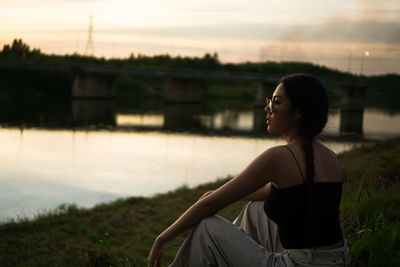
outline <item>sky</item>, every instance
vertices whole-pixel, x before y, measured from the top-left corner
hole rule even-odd
[[[215,0],[112,0],[0,0],[0,47],[11,43],[14,38],[21,38],[32,48],[40,48],[42,52],[58,54],[89,54],[93,52],[95,56],[109,58],[124,58],[140,54],[150,55],[167,53],[173,56],[202,56],[206,53],[217,53],[221,62],[297,61],[310,62],[353,73],[371,74],[400,73],[400,0],[340,0],[332,1],[310,0],[231,0],[227,1]],[[90,19],[92,14],[92,31],[93,49],[87,49]]]

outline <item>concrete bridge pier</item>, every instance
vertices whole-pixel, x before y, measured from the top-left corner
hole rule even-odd
[[[363,131],[363,117],[365,102],[367,88],[362,86],[350,86],[342,89],[341,103],[340,126],[340,134],[358,134],[362,135]]]
[[[78,73],[74,78],[72,90],[72,98],[116,98],[116,80],[117,76],[115,75],[96,74],[86,73]]]
[[[264,108],[258,107],[253,109],[253,127],[252,129],[254,134],[263,134],[267,133],[266,122],[266,114]]]
[[[259,108],[261,107],[264,108],[266,104],[266,97],[271,98],[274,91],[276,87],[276,85],[272,83],[261,82],[257,82],[259,83],[256,83],[255,97],[254,102],[254,107]]]
[[[170,103],[196,103],[201,102],[202,96],[202,90],[206,88],[206,84],[205,81],[188,78],[166,78],[164,81],[165,90],[164,88],[164,101]]]
[[[201,103],[167,103],[164,108],[165,108],[164,113],[164,123],[163,128],[169,130],[175,130],[188,129],[193,130],[202,128],[200,119],[201,109]]]

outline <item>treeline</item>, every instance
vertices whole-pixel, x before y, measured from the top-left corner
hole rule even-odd
[[[49,55],[41,52],[40,49],[31,49],[28,44],[24,43],[22,39],[14,39],[11,45],[4,45],[0,53],[0,60],[5,61],[10,60],[15,61],[20,60],[35,61],[51,63],[71,63],[94,64],[117,66],[136,66],[166,68],[191,69],[204,70],[215,70],[237,72],[264,73],[282,75],[290,73],[309,73],[318,76],[328,76],[342,78],[360,77],[360,76],[319,65],[305,62],[275,62],[271,61],[259,62],[229,63],[221,63],[217,53],[212,54],[206,53],[203,57],[173,56],[166,54],[150,56],[132,53],[128,58],[112,58],[108,59],[76,54],[57,55],[53,54]],[[376,82],[399,81],[400,75],[394,74],[381,75],[363,76],[367,79]]]
[[[73,63],[96,64],[119,66],[136,66],[166,68],[191,69],[204,70],[215,70],[237,72],[264,73],[275,74],[280,75],[289,73],[302,72],[311,73],[315,75],[346,77],[351,77],[352,74],[309,63],[299,62],[275,62],[269,61],[263,62],[227,63],[221,63],[216,52],[213,54],[207,53],[202,57],[196,57],[178,56],[174,57],[167,54],[161,55],[148,56],[140,54],[136,55],[132,53],[129,57],[118,59],[114,58],[108,59],[81,55],[77,54],[68,55],[50,55],[42,53],[39,49],[32,49],[20,39],[15,39],[11,45],[5,45],[0,52],[0,60],[25,60],[52,63]]]

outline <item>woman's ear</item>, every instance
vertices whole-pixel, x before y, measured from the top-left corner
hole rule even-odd
[[[295,109],[293,113],[295,121],[300,120],[302,118],[302,114],[300,113],[298,109]]]

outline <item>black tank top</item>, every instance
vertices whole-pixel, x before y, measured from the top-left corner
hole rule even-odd
[[[286,249],[297,249],[310,248],[334,244],[344,238],[339,223],[339,209],[342,190],[342,182],[312,182],[313,190],[311,202],[309,196],[310,188],[308,184],[304,182],[301,184],[285,188],[278,188],[271,184],[271,188],[269,196],[264,205],[264,209],[268,217],[274,221],[278,226],[278,230],[282,245]],[[286,146],[296,161],[298,167],[301,174],[302,174],[300,167],[292,151]]]

